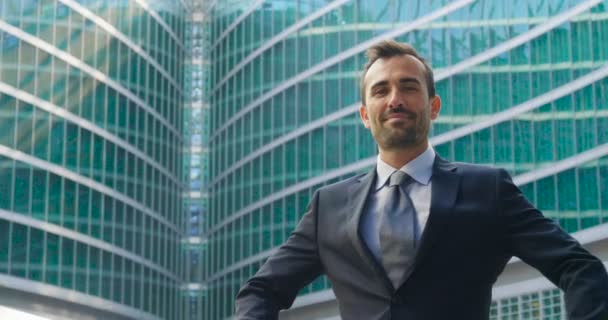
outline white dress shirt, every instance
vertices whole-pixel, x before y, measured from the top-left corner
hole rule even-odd
[[[388,195],[388,191],[387,182],[392,174],[398,170],[404,171],[416,181],[412,182],[406,190],[412,200],[417,215],[420,231],[418,236],[422,235],[429,216],[431,200],[431,180],[433,164],[435,159],[435,153],[433,149],[430,145],[424,152],[401,168],[397,169],[392,167],[381,160],[379,154],[377,159],[376,174],[377,174],[375,187],[368,196],[367,203],[363,212],[359,229],[365,243],[377,260],[381,261],[380,256],[379,229],[378,222],[381,214],[380,210]]]

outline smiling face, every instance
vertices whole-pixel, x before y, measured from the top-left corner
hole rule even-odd
[[[382,150],[393,150],[417,147],[427,143],[430,121],[436,119],[441,104],[438,96],[429,97],[425,74],[425,68],[421,61],[410,55],[400,55],[387,58],[382,58],[377,60],[371,65],[364,78],[365,105],[360,106],[360,115],[365,127],[371,130],[372,135]]]

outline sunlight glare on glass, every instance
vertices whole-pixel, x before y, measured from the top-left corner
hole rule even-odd
[[[21,311],[7,307],[3,306],[0,306],[0,319],[5,320],[48,320],[50,319],[44,317],[38,316]]]

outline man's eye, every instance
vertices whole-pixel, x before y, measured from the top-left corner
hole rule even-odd
[[[373,94],[376,95],[383,95],[387,93],[387,90],[385,89],[377,89],[373,91]]]

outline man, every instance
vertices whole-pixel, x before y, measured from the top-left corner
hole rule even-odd
[[[368,61],[362,75],[360,117],[377,142],[379,151],[377,166],[371,172],[319,189],[314,195],[307,212],[291,236],[240,291],[236,303],[236,319],[276,319],[279,310],[289,307],[300,289],[321,274],[327,274],[337,298],[342,319],[467,320],[488,319],[493,284],[511,257],[516,256],[537,269],[564,291],[569,320],[608,320],[608,277],[602,263],[585,250],[571,237],[529,203],[504,170],[475,165],[449,162],[437,156],[428,142],[430,121],[436,119],[441,107],[441,100],[435,93],[432,70],[410,45],[384,40],[368,50]]]

